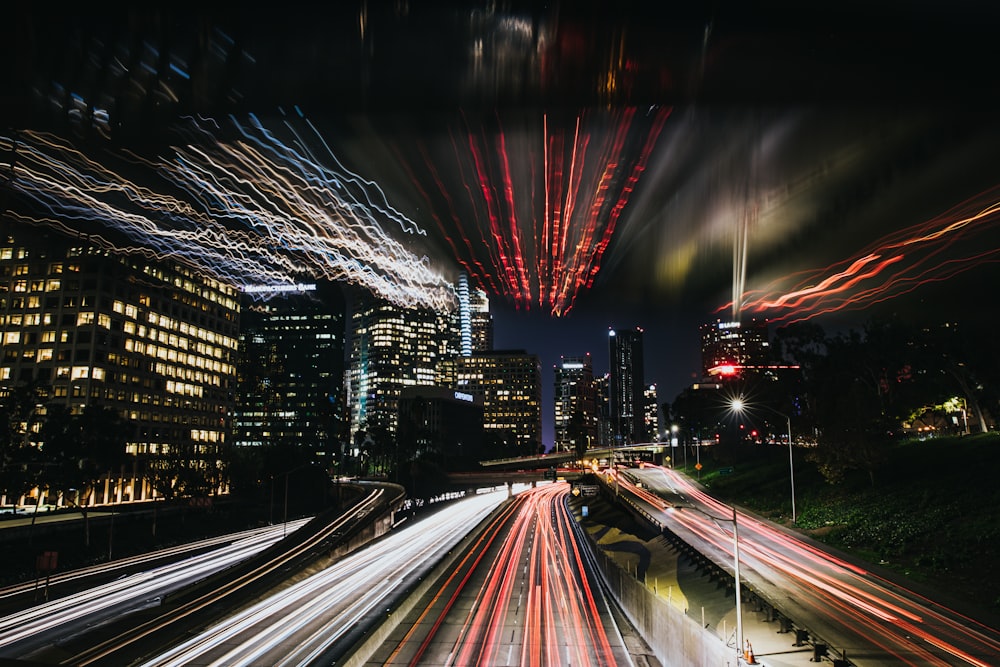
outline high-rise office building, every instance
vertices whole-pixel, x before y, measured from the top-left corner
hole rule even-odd
[[[399,401],[399,413],[397,435],[401,456],[431,460],[448,470],[471,470],[483,457],[482,445],[483,435],[483,401],[481,396],[468,392],[438,387],[410,386],[403,388]]]
[[[594,379],[596,409],[597,417],[597,442],[600,447],[612,447],[615,443],[615,431],[610,410],[610,374],[606,373]]]
[[[398,412],[398,400],[404,386],[435,386],[439,385],[441,361],[449,349],[447,333],[442,333],[442,321],[448,317],[426,309],[404,308],[364,293],[355,299],[350,318],[350,353],[347,381],[351,434],[368,429],[383,429],[390,434],[395,434]]]
[[[614,431],[615,444],[629,444],[643,442],[645,438],[643,391],[644,387],[643,330],[638,327],[633,329],[619,330],[609,329],[610,417]]]
[[[475,354],[457,359],[455,389],[482,397],[484,410],[485,447],[494,449],[493,456],[536,454],[542,446],[541,419],[541,370],[538,356],[519,350]]]
[[[461,271],[457,285],[458,307],[456,314],[460,339],[459,352],[460,356],[469,356],[474,353],[487,352],[493,350],[493,322],[489,307],[489,301],[486,292],[480,289],[471,287],[468,281],[468,273]]]
[[[494,346],[494,326],[488,297],[485,291],[477,288],[470,291],[471,353],[482,353],[492,351]]]
[[[238,370],[238,386],[234,416],[234,445],[241,446],[280,445],[304,448],[324,462],[332,461],[333,453],[348,436],[343,408],[344,368],[345,302],[340,287],[329,281],[302,287],[298,290],[244,298]]]
[[[591,357],[589,353],[584,356],[576,357],[561,357],[560,363],[554,366],[554,425],[555,449],[561,451],[585,450],[598,445],[597,432],[597,406]]]
[[[126,452],[135,455],[137,472],[127,485],[118,485],[117,499],[141,500],[153,494],[142,469],[162,456],[181,456],[219,471],[224,447],[229,444],[240,308],[237,290],[170,262],[154,262],[140,256],[120,256],[78,240],[4,221],[0,227],[0,392],[33,383],[43,387],[50,403],[65,405],[73,415],[82,413],[85,406],[96,405],[118,411],[126,428]]]
[[[700,328],[703,377],[718,377],[722,378],[740,375],[740,371],[745,368],[766,366],[770,359],[770,353],[767,320],[752,319],[746,322],[737,322],[717,320],[711,323],[703,324]]]
[[[651,441],[660,441],[663,435],[660,430],[660,424],[659,403],[657,393],[657,385],[654,383],[646,386],[643,391],[644,407],[644,426],[647,439]]]

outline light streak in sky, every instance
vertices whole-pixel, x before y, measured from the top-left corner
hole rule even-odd
[[[928,220],[882,237],[850,257],[823,268],[795,273],[778,279],[763,288],[744,292],[740,310],[756,315],[765,314],[773,323],[792,323],[839,311],[862,310],[875,304],[902,296],[929,284],[944,281],[983,264],[1000,262],[1000,248],[977,237],[1000,224],[1000,186],[995,186]],[[731,302],[718,310],[731,307]]]
[[[427,201],[440,230],[455,256],[480,286],[513,302],[518,308],[547,307],[554,317],[568,314],[580,291],[591,288],[620,218],[644,170],[671,110],[653,107],[646,111],[628,109],[580,112],[570,123],[557,122],[549,113],[521,124],[512,132],[498,116],[493,127],[475,127],[467,120],[449,132],[450,143],[441,155],[432,155],[425,145],[419,148],[427,173],[420,176],[406,164],[412,180]],[[459,174],[458,187],[441,177],[446,170]]]
[[[54,135],[23,130],[14,137],[0,137],[0,154],[12,156],[8,164],[0,164],[0,172],[9,177],[9,187],[37,204],[37,212],[7,211],[8,216],[18,221],[53,227],[88,240],[112,251],[181,262],[224,283],[238,287],[295,285],[304,278],[339,280],[358,284],[398,305],[450,309],[455,303],[452,283],[431,268],[429,259],[408,249],[395,235],[425,235],[419,226],[391,206],[378,185],[344,168],[309,121],[302,121],[315,136],[307,138],[297,125],[286,120],[284,126],[294,139],[287,143],[252,116],[246,126],[232,119],[236,137],[230,142],[215,138],[223,130],[213,121],[191,120],[188,143],[174,147],[171,157],[150,159],[129,155],[137,165],[166,180],[168,188],[151,189],[100,163]],[[323,147],[322,157],[311,146]]]

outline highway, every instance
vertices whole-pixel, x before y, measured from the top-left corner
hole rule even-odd
[[[589,564],[589,554],[578,534],[579,529],[565,502],[570,485],[556,482],[523,492],[485,527],[476,540],[460,555],[456,565],[434,586],[399,626],[396,632],[368,661],[368,665],[523,665],[532,667],[567,665],[592,666],[632,664],[602,591]]]
[[[937,666],[953,665],[985,667],[1000,663],[1000,632],[857,565],[826,552],[812,542],[741,512],[737,512],[741,579],[789,619],[829,645],[831,657],[844,658],[857,667],[892,665]],[[731,572],[733,564],[733,508],[711,497],[689,479],[669,469],[651,466],[618,474],[619,493],[628,494],[666,528]],[[630,481],[629,476],[642,484],[641,489]]]
[[[149,606],[157,605],[168,594],[253,556],[281,539],[286,530],[293,531],[308,521],[300,520],[283,525],[270,526],[203,540],[158,551],[53,575],[49,584],[53,591],[62,591],[71,586],[86,586],[88,581],[114,579],[28,608],[0,618],[0,657],[13,658],[28,656],[34,650],[59,641],[86,628]],[[34,593],[36,584],[24,583],[0,589],[0,598],[22,598]],[[138,572],[133,570],[155,563],[162,563]]]
[[[166,650],[144,658],[141,664],[165,667],[173,665],[299,665],[334,662],[356,640],[358,631],[380,624],[391,610],[393,596],[429,571],[436,559],[450,550],[471,530],[507,499],[505,489],[475,495],[443,505],[439,510],[417,521],[404,523],[387,535],[362,549],[348,555],[206,628]]]

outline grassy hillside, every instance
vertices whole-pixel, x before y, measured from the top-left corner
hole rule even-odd
[[[871,562],[883,565],[959,600],[964,600],[992,614],[1000,613],[1000,580],[992,575],[1000,556],[1000,435],[986,435],[901,442],[889,445],[888,460],[877,473],[874,486],[866,473],[850,472],[841,485],[828,484],[807,460],[808,450],[795,449],[796,527],[822,541]],[[748,447],[730,473],[713,462],[709,450],[703,450],[701,480],[715,495],[779,522],[790,523],[790,486],[787,448],[767,446]],[[698,475],[691,467],[687,472],[696,479]]]

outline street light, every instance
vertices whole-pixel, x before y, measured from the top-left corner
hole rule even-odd
[[[791,491],[791,501],[792,523],[796,522],[795,488],[794,479],[794,471],[791,428],[791,421],[789,416],[777,410],[766,405],[753,405],[754,408],[762,408],[770,411],[786,419],[789,460],[789,464]],[[735,412],[741,414],[750,409],[742,398],[733,398],[730,403],[731,409]]]
[[[740,664],[740,659],[745,657],[744,649],[745,643],[743,631],[740,565],[738,529],[737,513],[736,508],[732,506],[732,519],[721,518],[692,505],[675,505],[673,509],[680,510],[686,508],[700,513],[716,522],[733,522],[733,539],[734,571],[737,632],[737,665]]]
[[[677,462],[675,453],[678,442],[678,438],[679,426],[674,423],[671,427],[671,439],[670,443],[671,447],[671,460],[673,463],[673,467],[677,467]],[[686,463],[685,466],[686,469]]]

